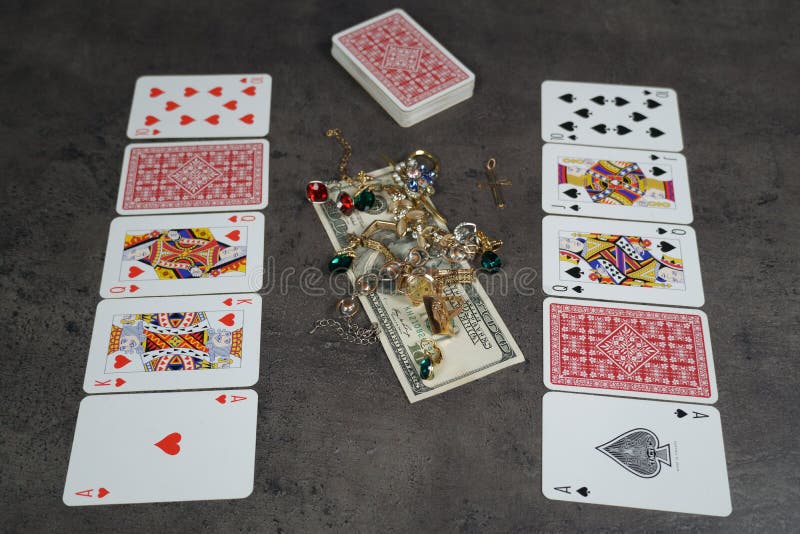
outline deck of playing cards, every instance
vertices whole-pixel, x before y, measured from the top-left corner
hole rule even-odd
[[[332,55],[345,69],[389,114],[400,126],[407,127],[417,123],[472,96],[475,80],[474,74],[468,69],[405,12],[400,9],[395,9],[339,33],[332,37]]]

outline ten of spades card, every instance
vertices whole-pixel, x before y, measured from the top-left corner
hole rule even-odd
[[[98,304],[83,389],[88,393],[113,393],[133,391],[195,389],[252,386],[259,378],[261,299],[257,294],[222,294],[224,295],[105,300]]]
[[[546,216],[542,224],[543,290],[550,295],[698,307],[703,305],[704,297],[695,234],[691,227],[666,224],[622,221],[573,217]]]
[[[120,217],[113,220],[110,229],[100,293],[105,298],[182,295],[257,291],[261,288],[263,275],[264,216],[257,212],[201,214],[161,216]]]
[[[683,150],[683,144],[676,91],[668,88],[557,81],[548,80],[542,83],[541,90],[542,117],[541,124],[542,139],[547,142],[676,152]]]
[[[215,390],[191,392],[148,393],[88,396],[81,401],[63,496],[64,503],[71,506],[245,498],[253,491],[258,394],[249,390]]]
[[[548,392],[543,398],[542,492],[548,499],[720,516],[731,514],[731,502],[719,411],[710,406],[555,392]]]

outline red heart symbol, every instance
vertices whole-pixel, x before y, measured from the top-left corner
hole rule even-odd
[[[219,115],[215,114],[211,116],[210,116],[205,119],[205,121],[213,125],[218,125],[219,123]]]
[[[115,386],[118,387],[120,387],[126,383],[126,381],[125,380],[121,378],[117,378],[115,382]]]
[[[222,394],[215,398],[215,400],[221,404],[225,404],[226,402],[226,395],[224,394]]]
[[[248,114],[238,119],[247,124],[253,124],[254,120],[254,115],[252,114]]]
[[[225,235],[225,237],[226,237],[233,241],[238,241],[240,238],[240,232],[238,229],[232,231]]]
[[[136,266],[130,266],[128,274],[129,278],[135,278],[145,272],[140,268]]]
[[[231,110],[236,110],[237,108],[237,102],[236,100],[232,100],[222,105],[224,107]]]
[[[181,106],[177,103],[173,101],[168,101],[165,106],[165,110],[167,111],[171,111]]]
[[[153,445],[158,447],[165,453],[171,455],[177,455],[180,451],[180,446],[179,444],[182,438],[181,434],[177,432],[173,432],[164,437],[163,439]]]
[[[245,83],[246,83],[247,78],[245,77],[243,78],[242,79],[241,77],[240,82]]]
[[[98,490],[98,492],[97,496],[101,499],[110,493],[106,488],[102,487],[101,486]]]
[[[150,97],[153,98],[157,97],[165,93],[164,92],[164,91],[158,88],[151,88],[150,93]]]
[[[131,285],[130,288],[130,292],[133,293],[139,290],[140,289],[139,287],[135,285]]]
[[[114,369],[119,369],[125,366],[129,363],[131,362],[131,360],[125,356],[121,354],[120,354],[115,357]]]
[[[154,129],[152,133],[154,134],[152,135],[157,135],[161,133],[160,130],[156,129]]]
[[[228,218],[228,220],[232,222],[236,222],[238,219],[239,218],[235,215]]]
[[[233,302],[233,299],[231,298],[229,298],[223,301],[223,303],[227,306],[231,306]]]
[[[232,327],[235,321],[235,315],[232,313],[230,313],[217,320],[221,323],[229,327]]]
[[[219,87],[219,86],[209,90],[209,93],[213,95],[218,97],[222,95],[222,87]]]
[[[181,125],[185,125],[195,121],[195,119],[190,116],[186,115],[182,115],[181,118],[180,123]]]
[[[241,91],[249,96],[253,96],[256,94],[256,90],[255,86],[250,86]]]
[[[151,115],[147,115],[145,119],[145,124],[146,126],[150,126],[160,121],[157,117]]]
[[[184,96],[186,97],[190,97],[197,93],[198,91],[193,88],[189,87],[187,87],[186,89],[185,87]]]

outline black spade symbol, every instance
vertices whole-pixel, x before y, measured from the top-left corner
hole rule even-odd
[[[677,409],[675,413],[676,414],[678,418],[682,418],[689,414],[681,409]]]
[[[595,97],[594,97],[590,100],[600,105],[604,105],[606,101],[604,97],[602,96],[597,96]]]
[[[579,293],[582,293],[583,289],[581,286],[575,286],[572,288],[575,292]]]
[[[602,134],[608,133],[607,132],[607,126],[604,124],[600,124],[593,126],[592,129]]]
[[[574,205],[570,206],[571,209],[577,212],[578,210],[579,212],[580,208],[578,205]]]
[[[576,111],[574,113],[582,117],[587,118],[591,115],[591,113],[587,108],[583,108]]]
[[[575,140],[577,140],[577,137],[575,135],[572,135],[568,136],[568,138],[574,141]]]
[[[651,109],[657,108],[658,107],[662,105],[658,102],[651,99],[647,99],[645,103],[648,108]]]
[[[651,160],[654,161],[660,159],[659,157],[653,154],[650,157]]]
[[[572,188],[565,191],[564,190],[564,194],[574,199],[576,199],[577,198],[579,193],[577,189]]]
[[[571,103],[575,100],[574,96],[571,94],[567,93],[567,94],[562,95],[558,98],[566,102]]]
[[[634,112],[630,117],[636,122],[638,122],[646,119],[648,117],[638,112]]]
[[[590,492],[587,487],[582,487],[578,489],[577,492],[578,493],[584,497],[587,497],[590,493]]]
[[[569,121],[561,124],[559,126],[564,129],[569,131],[573,131],[577,127],[576,126],[573,122]]]
[[[623,106],[629,103],[630,102],[621,97],[615,97],[614,101],[617,106]]]
[[[658,176],[660,176],[666,173],[667,172],[658,167],[653,167],[652,172],[653,175],[657,177]]]
[[[658,228],[657,231],[657,233],[664,235],[668,231],[662,228]]]
[[[675,249],[676,247],[665,241],[661,241],[658,246],[658,248],[660,248],[662,252],[667,253]]]
[[[622,125],[618,125],[616,129],[617,134],[622,135],[624,135],[631,132],[632,130]]]
[[[642,92],[646,95],[650,95],[651,93],[650,91],[646,90],[645,90]]]
[[[566,273],[575,278],[580,278],[580,277],[583,273],[581,269],[577,266],[567,269]]]
[[[651,128],[647,131],[650,135],[650,136],[654,138],[659,137],[665,133],[661,131],[656,128]]]

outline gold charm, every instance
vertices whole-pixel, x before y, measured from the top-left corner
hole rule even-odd
[[[461,312],[464,304],[463,298],[459,296],[425,296],[423,300],[432,333],[435,335],[454,336],[455,332],[452,326],[451,320]],[[452,310],[447,306],[448,301],[455,303]]]

